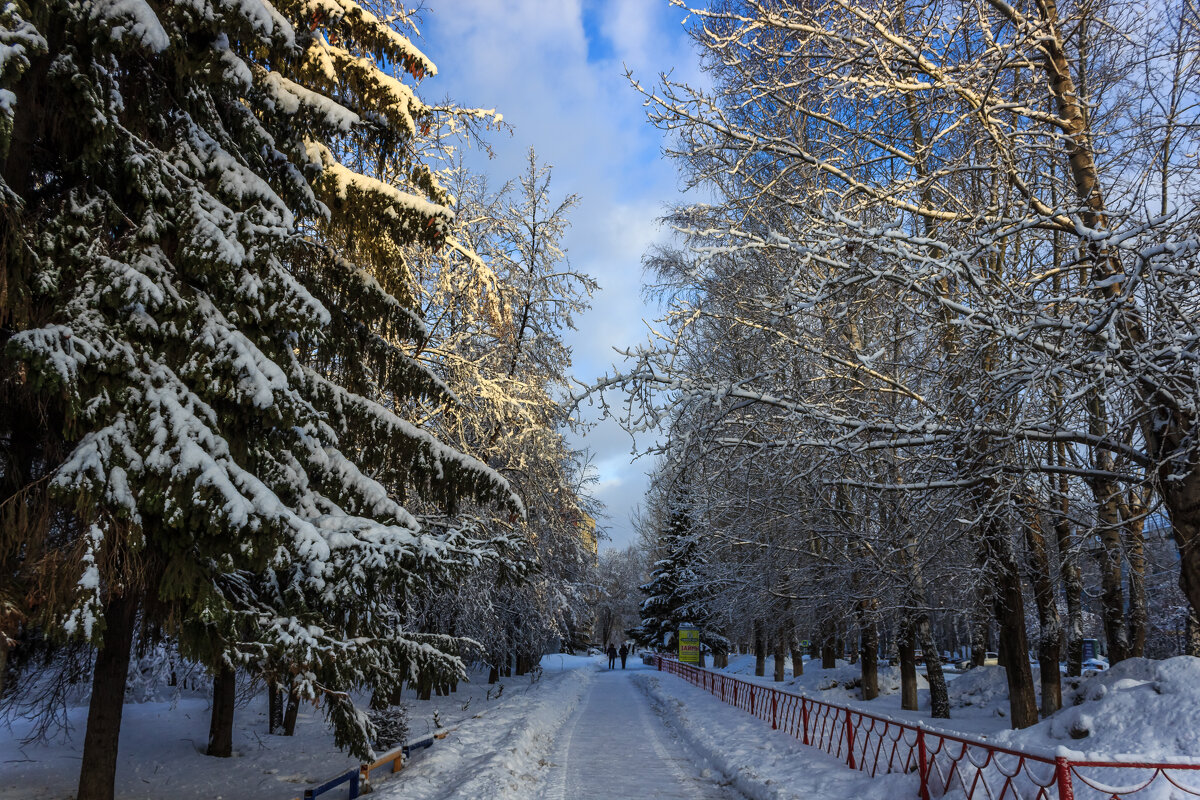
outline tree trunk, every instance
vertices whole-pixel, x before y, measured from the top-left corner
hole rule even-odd
[[[1024,607],[1021,580],[1007,531],[1001,521],[993,518],[987,521],[983,539],[987,562],[993,566],[995,587],[994,606],[999,630],[1000,651],[1005,655],[1005,663],[1010,702],[1010,717],[1013,728],[1024,728],[1036,723],[1038,719],[1035,689],[1028,657],[1028,646],[1025,628]]]
[[[793,677],[798,677],[804,674],[803,654],[802,649],[791,649],[791,654]]]
[[[1046,717],[1058,710],[1062,704],[1059,666],[1062,626],[1058,611],[1055,588],[1050,569],[1045,538],[1039,513],[1031,498],[1026,495],[1026,542],[1032,574],[1033,592],[1038,614],[1040,634],[1039,645],[1039,667],[1041,690],[1041,716]]]
[[[1194,608],[1188,610],[1185,626],[1185,639],[1183,653],[1194,657],[1200,657],[1200,614]]]
[[[1067,613],[1065,636],[1067,675],[1079,677],[1082,671],[1083,635],[1083,612],[1082,603],[1083,583],[1081,571],[1076,560],[1071,523],[1065,515],[1065,508],[1062,516],[1055,523],[1055,529],[1060,561],[1060,573],[1062,577]],[[1065,498],[1061,501],[1064,507],[1070,503]]]
[[[776,634],[774,645],[774,669],[773,680],[776,682],[781,682],[785,680],[786,674],[787,632],[781,627]]]
[[[755,675],[762,678],[765,674],[766,648],[765,636],[763,629],[763,622],[757,619],[754,624]]]
[[[288,736],[294,736],[297,719],[300,697],[294,686],[289,688],[283,726],[283,735]]]
[[[283,690],[277,685],[271,685],[269,689],[268,731],[271,735],[280,733],[283,727],[284,701]],[[374,693],[372,699],[374,705],[375,697]]]
[[[917,710],[918,705],[917,684],[917,678],[915,658],[914,628],[907,618],[902,621],[898,645],[898,653],[900,664],[901,680],[902,710]]]
[[[10,647],[10,640],[6,633],[0,630],[0,700],[2,700],[6,686],[5,677],[6,675],[7,663]]]
[[[1056,498],[1054,533],[1059,561],[1059,573],[1063,588],[1067,614],[1065,630],[1060,619],[1060,658],[1065,657],[1068,676],[1081,676],[1083,627],[1082,603],[1083,581],[1078,563],[1070,514],[1070,487],[1068,475],[1061,474],[1050,478],[1050,491]],[[1048,456],[1052,462],[1064,468],[1068,466],[1066,443],[1059,442],[1052,445]],[[1054,398],[1055,409],[1061,408],[1060,393],[1056,391]],[[1061,261],[1056,247],[1056,265]]]
[[[917,636],[922,646],[930,695],[932,717],[946,719],[950,718],[950,709],[947,686],[941,663],[941,657],[932,634],[928,614],[922,611],[917,619],[916,628]]]
[[[827,640],[822,643],[821,658],[822,656],[822,669],[832,669],[836,667],[836,644],[831,640]]]
[[[495,665],[491,665],[489,671],[488,680],[488,684],[494,684],[498,682],[499,678],[499,668]]]
[[[879,695],[878,672],[879,635],[873,612],[878,603],[875,599],[861,601],[858,605],[861,647],[861,681],[863,700],[873,700]]]
[[[104,610],[104,640],[96,655],[77,800],[113,800],[119,740],[125,690],[139,600],[135,593],[128,591],[125,595],[110,598]]]
[[[971,621],[971,663],[973,667],[980,667],[985,665],[989,637],[990,619],[985,609],[981,606],[976,608]]]
[[[232,753],[233,726],[236,696],[236,672],[233,668],[223,664],[213,679],[213,695],[207,755],[217,757],[230,757]]]
[[[1128,652],[1128,657],[1144,657],[1148,623],[1148,611],[1145,580],[1146,565],[1143,536],[1145,515],[1147,510],[1137,488],[1131,488],[1127,494],[1127,501],[1121,505],[1121,513],[1124,521],[1123,532],[1124,544],[1129,566],[1128,585],[1129,589]]]
[[[1110,662],[1114,664],[1126,658],[1128,654],[1128,635],[1126,627],[1122,567],[1124,553],[1121,542],[1122,521],[1119,509],[1119,490],[1111,481],[1092,481],[1095,487],[1093,491],[1096,500],[1099,527],[1097,531],[1102,545],[1100,563],[1102,619]],[[1110,472],[1112,468],[1110,456],[1106,463]]]

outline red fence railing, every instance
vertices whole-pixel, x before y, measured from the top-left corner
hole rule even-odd
[[[873,775],[889,773],[918,773],[922,800],[956,794],[969,800],[1121,800],[1136,796],[1136,800],[1182,800],[1200,797],[1200,759],[1150,763],[1130,761],[1078,761],[1062,756],[1039,754],[998,746],[981,740],[935,730],[856,709],[825,702],[659,656],[655,658],[659,670],[674,674],[804,742],[845,761],[849,767]]]

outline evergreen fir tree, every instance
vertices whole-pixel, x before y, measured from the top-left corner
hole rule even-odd
[[[404,504],[410,496],[450,508],[463,499],[522,509],[506,482],[489,467],[445,445],[398,414],[414,397],[455,398],[412,353],[425,334],[402,248],[441,245],[453,214],[430,171],[405,155],[430,112],[404,81],[435,73],[433,64],[401,33],[351,0],[192,2],[14,0],[0,14],[5,47],[0,65],[0,191],[4,195],[0,390],[5,496],[12,496],[0,551],[5,573],[43,587],[35,605],[4,611],[59,636],[84,637],[98,646],[79,798],[111,797],[125,673],[138,620],[152,620],[178,636],[182,652],[224,677],[243,664],[288,680],[298,695],[326,701],[339,741],[365,757],[373,737],[369,720],[348,701],[347,689],[425,674],[458,675],[462,669],[454,637],[406,633],[404,595],[417,580],[448,583],[464,571],[506,556],[511,543],[461,525],[429,529]],[[386,183],[355,170],[368,161],[406,180]]]
[[[646,597],[641,604],[641,623],[626,633],[642,646],[675,648],[678,628],[683,622],[699,626],[701,633],[701,642],[717,653],[728,652],[729,642],[720,631],[714,615],[709,610],[709,592],[701,575],[703,565],[702,554],[689,513],[686,480],[676,478],[678,484],[672,488],[665,510],[667,518],[657,535],[656,550],[658,557],[652,567],[649,580],[639,588]]]

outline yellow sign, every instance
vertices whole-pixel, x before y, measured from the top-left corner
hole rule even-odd
[[[700,632],[697,627],[685,624],[680,626],[678,633],[679,662],[700,665]]]

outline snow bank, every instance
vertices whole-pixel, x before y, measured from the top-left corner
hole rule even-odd
[[[981,711],[990,716],[1008,717],[1008,689],[1006,669],[998,666],[980,666],[964,672],[946,686],[952,712],[957,709],[973,709]]]
[[[1181,757],[1200,758],[1200,658],[1179,656],[1161,661],[1139,658],[1121,661],[1110,669],[1088,679],[1064,679],[1063,709],[1036,725],[1023,730],[1001,732],[994,739],[1012,746],[1042,750],[1066,747],[1096,760],[1133,757],[1149,760],[1169,760]]]
[[[842,761],[799,742],[786,733],[772,730],[768,724],[724,703],[679,678],[655,673],[648,673],[632,677],[650,697],[659,716],[731,785],[751,800],[810,800],[814,798],[854,798],[858,800],[886,800],[919,796],[917,775],[884,775],[874,778],[848,768]]]

